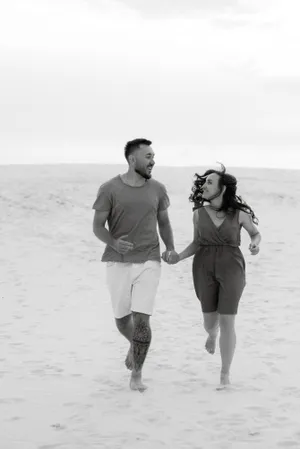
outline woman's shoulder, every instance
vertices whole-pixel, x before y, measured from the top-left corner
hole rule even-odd
[[[198,205],[193,208],[193,218],[194,220],[198,220],[201,215],[204,210],[205,206],[203,205]]]
[[[236,211],[239,223],[242,224],[246,221],[244,220],[249,220],[250,214],[245,211],[241,209],[237,209]]]

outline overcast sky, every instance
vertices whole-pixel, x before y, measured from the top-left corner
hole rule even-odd
[[[300,142],[300,53],[299,0],[45,0],[0,0],[0,163],[95,162],[123,162],[123,148],[126,141],[136,137],[145,137],[153,141],[157,163],[174,165],[211,164],[221,160],[228,165],[284,167],[300,167],[300,156],[297,152]]]

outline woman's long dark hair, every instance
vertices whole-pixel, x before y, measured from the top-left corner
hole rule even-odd
[[[233,176],[227,173],[225,166],[221,163],[222,169],[221,171],[211,169],[206,171],[203,175],[195,174],[195,180],[192,187],[192,193],[189,197],[189,201],[194,203],[193,211],[204,205],[207,200],[202,197],[203,190],[202,189],[208,175],[215,173],[219,176],[219,188],[221,189],[226,185],[226,189],[223,197],[223,201],[220,209],[227,213],[233,212],[238,209],[250,214],[254,223],[258,225],[258,220],[253,211],[251,207],[244,202],[242,198],[236,194],[237,188],[237,179]]]

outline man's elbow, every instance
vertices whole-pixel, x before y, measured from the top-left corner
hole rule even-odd
[[[102,227],[103,229],[103,226],[100,226],[99,223],[95,222],[93,224],[93,232],[96,237],[99,237],[99,235]]]
[[[162,220],[164,221],[159,221],[158,224],[160,230],[169,229],[171,225],[169,220]]]

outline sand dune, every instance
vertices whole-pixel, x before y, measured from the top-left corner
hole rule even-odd
[[[248,238],[244,233],[242,246],[247,264],[247,286],[241,303],[237,326],[238,344],[232,371],[232,391],[216,391],[220,365],[219,349],[213,357],[204,352],[205,335],[202,325],[200,307],[193,292],[190,260],[171,267],[164,264],[155,313],[152,320],[153,340],[144,371],[145,381],[150,388],[143,394],[131,392],[128,387],[129,376],[124,367],[127,345],[115,328],[109,299],[104,281],[105,271],[100,259],[104,247],[92,234],[92,206],[99,184],[123,169],[118,167],[84,166],[0,166],[0,268],[0,296],[1,304],[0,327],[1,352],[0,357],[0,449],[162,449],[245,449],[300,448],[299,406],[300,402],[299,374],[300,312],[299,252],[300,248],[300,176],[298,171],[232,170],[240,179],[240,191],[258,215],[263,239],[260,256],[251,257],[247,250]],[[154,176],[167,184],[172,204],[170,211],[177,247],[180,251],[192,237],[191,206],[187,201],[194,169],[180,169],[156,168]]]

